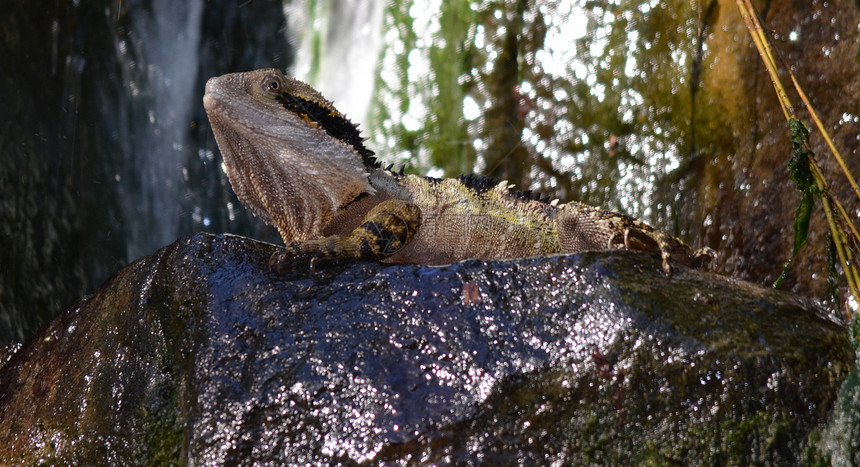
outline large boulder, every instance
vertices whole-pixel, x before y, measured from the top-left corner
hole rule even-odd
[[[656,254],[620,251],[498,261],[473,260],[442,267],[356,263],[276,274],[267,266],[274,246],[238,237],[195,234],[123,268],[96,293],[66,310],[12,356],[0,370],[0,463],[109,464],[186,462],[190,464],[265,463],[375,463],[631,464],[643,462],[701,464],[794,464],[811,455],[844,379],[855,365],[846,327],[809,300],[680,266],[670,278],[663,274]]]

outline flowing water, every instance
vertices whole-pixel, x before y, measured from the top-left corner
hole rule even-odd
[[[284,10],[281,2],[255,2],[252,8],[230,2],[171,2],[159,0],[114,2],[107,6],[63,0],[47,6],[17,2],[7,8],[0,23],[4,38],[0,54],[2,100],[0,104],[0,143],[4,164],[0,165],[0,225],[4,248],[0,256],[0,344],[25,340],[33,331],[77,299],[96,290],[105,279],[140,256],[150,254],[186,234],[199,230],[237,232],[274,242],[277,237],[240,208],[225,179],[201,104],[204,81],[215,74],[264,66],[285,66],[292,55],[285,36]]]

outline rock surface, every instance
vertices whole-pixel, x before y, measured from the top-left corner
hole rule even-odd
[[[275,247],[238,237],[197,234],[185,238],[122,269],[97,292],[56,317],[0,369],[0,463],[111,464],[185,462],[190,464],[265,463],[373,463],[632,464],[642,462],[700,464],[796,464],[809,452],[810,436],[827,423],[841,384],[855,363],[846,328],[809,302],[787,294],[680,267],[670,279],[662,274],[657,255],[621,251],[501,261],[468,261],[443,267],[357,263],[308,272],[275,275],[266,265]]]

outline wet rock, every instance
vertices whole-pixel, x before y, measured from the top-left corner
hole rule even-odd
[[[789,464],[801,461],[811,433],[828,421],[839,387],[855,363],[846,328],[806,299],[680,267],[670,279],[663,275],[657,255],[632,252],[595,253],[501,261],[468,261],[444,267],[355,263],[309,272],[275,275],[266,265],[274,247],[244,238],[198,234],[186,238],[121,270],[98,291],[61,314],[24,346],[0,369],[0,463],[119,464],[179,461],[206,465],[242,462],[341,463],[586,463]]]

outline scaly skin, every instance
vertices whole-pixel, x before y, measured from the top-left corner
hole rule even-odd
[[[711,249],[692,250],[678,239],[630,217],[578,203],[558,204],[531,194],[514,191],[507,183],[476,176],[442,179],[399,174],[382,168],[365,146],[356,127],[311,87],[272,68],[232,74],[210,79],[206,85],[205,106],[232,185],[240,200],[256,215],[277,227],[292,256],[279,258],[336,260],[343,258],[358,258],[400,263],[445,264],[469,258],[510,258],[620,247],[660,252],[665,273],[672,273],[671,261],[697,267],[714,256]]]

